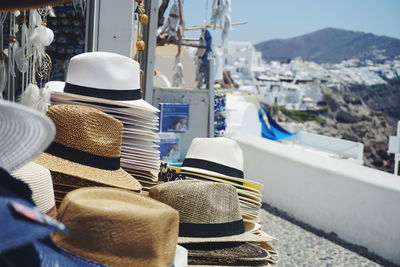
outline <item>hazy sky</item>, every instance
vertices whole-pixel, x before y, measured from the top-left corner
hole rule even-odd
[[[230,35],[229,40],[236,41],[249,41],[253,43],[257,43],[266,40],[278,38],[287,38],[297,36],[327,27],[332,27],[344,29],[362,31],[392,37],[400,38],[400,0],[232,0],[232,4],[233,8],[231,17],[233,22],[244,21],[248,21],[247,25],[236,26]],[[186,20],[186,26],[198,25],[203,23],[205,19],[206,4],[208,1],[208,20],[210,16],[211,5],[214,0],[184,0],[184,16]],[[219,39],[220,31],[215,31],[212,35]],[[187,36],[191,36],[198,35],[198,33],[188,33]]]

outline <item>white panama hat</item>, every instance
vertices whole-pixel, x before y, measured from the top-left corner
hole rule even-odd
[[[20,104],[14,103],[8,101],[0,100],[0,167],[4,169],[10,173],[35,158],[46,149],[53,140],[55,135],[55,127],[52,121],[43,114],[30,108],[24,106]]]
[[[75,56],[71,58],[68,68],[66,82],[50,82],[45,85],[56,94],[64,93],[63,97],[70,98],[75,98],[78,94],[80,99],[100,104],[107,104],[112,105],[117,103],[122,107],[134,107],[146,111],[155,113],[160,111],[158,109],[149,104],[141,98],[140,81],[140,67],[138,62],[130,58],[118,54],[107,52],[87,52]]]
[[[55,201],[54,192],[51,173],[48,169],[40,165],[33,162],[30,162],[13,172],[12,175],[16,178],[23,181],[28,185],[32,192],[32,198],[35,204],[43,213],[47,213],[52,210],[55,206]]]
[[[243,165],[243,156],[242,151],[238,143],[231,139],[224,137],[217,137],[215,138],[194,138],[192,141],[182,165],[182,171],[189,171],[214,176],[228,178],[237,178],[242,179],[244,178]]]

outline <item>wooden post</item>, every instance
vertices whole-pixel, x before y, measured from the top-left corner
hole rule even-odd
[[[144,73],[142,82],[143,86],[142,90],[143,92],[143,99],[152,105],[153,97],[153,82],[155,61],[156,39],[158,19],[158,0],[149,0],[145,2],[146,13],[149,17],[149,23],[143,30],[143,40],[146,44],[146,49],[142,53],[141,64],[141,68]]]

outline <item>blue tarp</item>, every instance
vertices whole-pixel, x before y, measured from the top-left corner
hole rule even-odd
[[[288,131],[280,126],[272,117],[269,113],[265,104],[261,102],[261,104],[260,102],[261,107],[258,112],[260,122],[262,126],[262,137],[272,140],[281,140],[292,136],[296,134]],[[263,117],[264,112],[267,117],[269,124],[269,128],[265,121]]]

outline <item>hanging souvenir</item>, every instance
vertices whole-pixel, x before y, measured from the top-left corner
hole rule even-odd
[[[177,1],[175,1],[170,10],[169,16],[165,22],[165,24],[159,29],[158,34],[160,36],[165,36],[168,41],[176,40],[178,36],[178,30],[180,25],[179,6]]]
[[[173,87],[177,87],[181,86],[184,82],[184,69],[182,64],[180,55],[177,55],[175,59],[175,64],[173,70],[174,72],[172,85]]]

